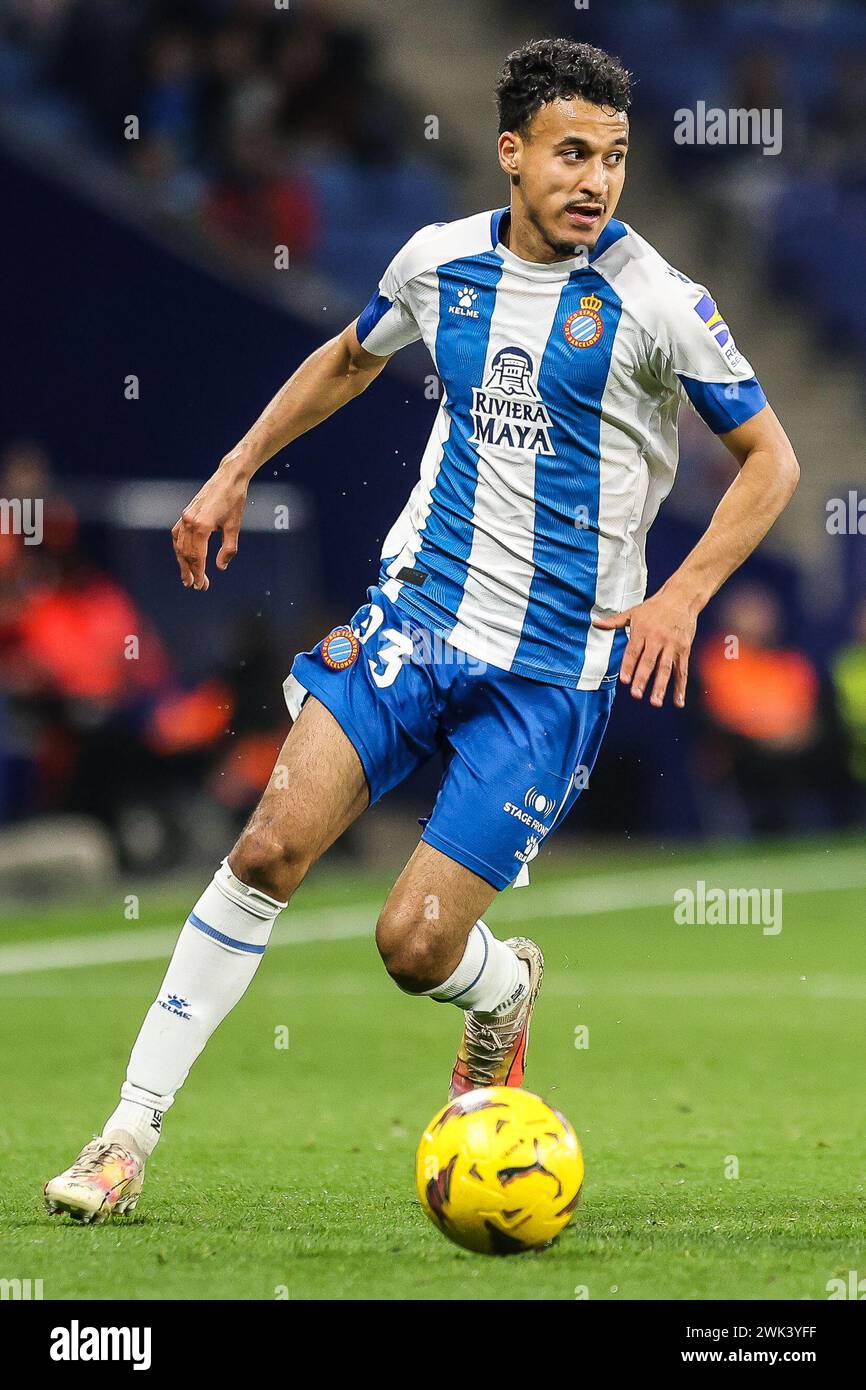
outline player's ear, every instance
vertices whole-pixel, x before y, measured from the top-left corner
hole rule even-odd
[[[499,136],[498,147],[499,160],[501,168],[513,179],[519,175],[520,136],[510,132],[504,132]]]

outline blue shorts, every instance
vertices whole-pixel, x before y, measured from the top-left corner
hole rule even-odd
[[[480,662],[425,628],[387,598],[379,587],[370,587],[367,601],[346,626],[332,630],[312,651],[297,655],[284,688],[288,708],[295,718],[307,693],[312,693],[334,716],[359,754],[373,804],[439,750],[446,768],[422,839],[500,889],[528,876],[525,868],[549,833],[562,822],[588,780],[606,727],[616,687],[615,679],[590,692],[545,684]]]

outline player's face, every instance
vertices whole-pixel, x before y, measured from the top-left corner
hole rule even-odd
[[[500,164],[512,178],[514,213],[530,223],[540,252],[550,252],[553,257],[571,256],[582,246],[592,247],[616,208],[623,188],[628,137],[628,116],[575,98],[550,102],[536,112],[524,133],[504,133],[499,140]]]

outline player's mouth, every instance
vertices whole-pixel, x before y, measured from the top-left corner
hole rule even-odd
[[[592,230],[598,227],[604,214],[604,207],[600,204],[585,203],[569,205],[565,207],[565,214],[572,226],[587,230]]]

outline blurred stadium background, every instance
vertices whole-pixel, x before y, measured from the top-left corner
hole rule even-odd
[[[621,696],[593,783],[551,852],[565,854],[592,840],[735,840],[854,831],[866,820],[866,514],[857,533],[857,501],[866,495],[862,378],[866,356],[866,11],[857,4],[665,0],[600,3],[439,0],[436,9],[363,0],[22,0],[7,0],[0,21],[0,132],[6,257],[4,389],[0,398],[0,498],[44,500],[44,537],[37,546],[6,525],[0,537],[0,895],[11,898],[101,885],[117,873],[194,875],[222,855],[259,794],[288,723],[280,688],[293,654],[352,613],[375,576],[381,537],[410,489],[436,403],[432,368],[420,346],[403,353],[363,399],[279,456],[254,485],[237,562],[203,597],[180,589],[167,535],[183,504],[302,357],[361,310],[395,250],[418,226],[505,202],[508,190],[496,164],[493,86],[501,57],[525,38],[566,32],[617,52],[637,75],[632,158],[621,215],[716,296],[796,445],[804,477],[795,501],[760,552],[703,616],[687,714],[651,711]],[[682,411],[680,477],[649,542],[650,589],[665,578],[698,536],[733,471],[728,455],[689,412]],[[439,778],[431,767],[354,829],[332,856],[382,869],[402,861]],[[783,110],[783,150],[676,145],[673,112],[697,104]],[[828,520],[836,498],[849,519],[842,529]],[[725,638],[738,637],[739,660],[727,660]]]

